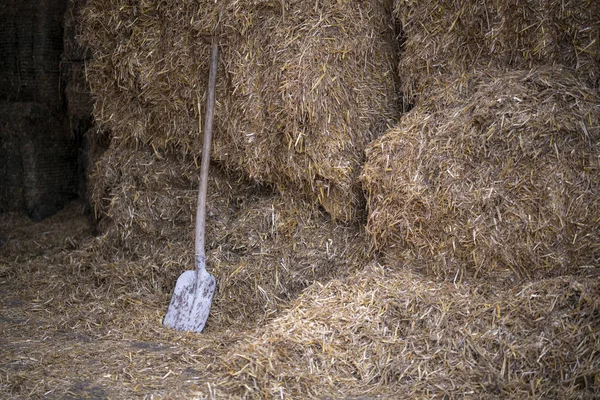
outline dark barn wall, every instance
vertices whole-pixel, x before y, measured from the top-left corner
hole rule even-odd
[[[0,211],[25,210],[36,220],[53,214],[69,201],[77,196],[80,183],[78,176],[78,149],[80,138],[70,127],[65,94],[66,82],[64,78],[62,56],[64,47],[63,34],[63,22],[68,0],[4,0],[0,10],[0,100]]]
[[[79,23],[81,10],[88,0],[68,0],[64,18],[63,51],[61,65],[61,72],[62,80],[65,84],[65,96],[69,126],[73,136],[77,138],[79,147],[78,166],[79,181],[78,186],[79,197],[87,204],[88,200],[87,180],[88,168],[91,161],[89,156],[90,148],[89,141],[94,135],[94,121],[92,116],[93,106],[93,101],[85,74],[85,62],[91,58],[89,50],[79,44],[76,39],[80,31]]]
[[[63,50],[63,33],[62,22],[67,0],[3,0],[3,5],[0,11],[0,55],[0,101],[16,101],[54,103],[58,103],[62,101],[60,74],[60,61]]]
[[[0,123],[0,146],[8,150],[0,150],[2,156],[6,155],[8,162],[0,163],[0,175],[7,178],[0,185],[0,199],[4,199],[0,207],[4,206],[5,210],[27,210],[33,219],[40,219],[53,214],[63,206],[65,202],[75,197],[78,182],[77,165],[78,150],[76,141],[66,128],[64,118],[57,117],[50,107],[42,103],[5,103],[0,105],[0,114],[4,117]]]

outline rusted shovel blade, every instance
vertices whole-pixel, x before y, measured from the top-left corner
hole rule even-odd
[[[214,276],[208,273],[204,267],[203,269],[185,271],[178,279],[174,290],[168,310],[163,321],[163,325],[181,331],[189,331],[200,332],[203,330],[208,317],[212,301],[216,286],[216,282]]]

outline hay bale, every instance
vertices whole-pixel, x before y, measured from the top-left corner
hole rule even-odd
[[[600,322],[597,317],[600,307],[597,294],[600,290],[600,279],[553,278],[523,285],[508,291],[483,291],[471,285],[433,282],[404,270],[392,271],[377,265],[369,265],[363,271],[343,279],[336,279],[325,285],[316,284],[307,289],[291,307],[266,326],[250,333],[247,339],[237,343],[208,368],[217,377],[212,386],[225,397],[242,398],[274,397],[289,398],[391,398],[461,398],[467,393],[486,398],[590,398],[599,393],[600,353],[598,353]]]
[[[257,1],[251,2],[227,1],[184,1],[172,6],[151,2],[135,4],[90,0],[84,11],[82,42],[92,50],[95,59],[87,66],[92,93],[96,96],[95,118],[103,126],[112,130],[120,144],[146,144],[175,153],[198,155],[201,151],[201,127],[210,50],[204,37],[218,33],[221,50],[212,158],[260,182],[270,183],[322,205],[334,218],[349,221],[356,216],[362,197],[357,179],[365,145],[385,129],[387,121],[395,115],[394,64],[395,42],[391,24],[391,5],[388,1],[352,2]]]
[[[487,67],[499,68],[528,69],[535,66],[559,64],[574,70],[577,77],[596,89],[600,86],[600,3],[592,0],[543,1],[539,0],[513,1],[471,1],[431,0],[419,1],[395,0],[395,15],[402,25],[404,44],[399,69],[406,91],[414,95],[426,90],[431,78],[445,74],[461,74],[474,66],[481,69]]]
[[[218,285],[209,323],[219,329],[249,323],[256,324],[272,315],[315,281],[328,280],[335,276],[344,276],[356,269],[366,257],[366,240],[356,228],[339,225],[321,213],[311,211],[311,205],[294,199],[285,199],[266,188],[225,173],[213,164],[211,168],[208,191],[206,245],[207,261],[210,270],[216,277]],[[137,280],[156,282],[165,297],[165,308],[179,273],[193,268],[195,215],[199,170],[192,159],[181,159],[145,149],[136,150],[114,146],[114,141],[96,164],[91,179],[94,190],[90,197],[97,214],[102,217],[99,226],[102,236],[97,252],[124,256],[132,261],[144,259],[146,263],[125,265],[120,273]]]
[[[127,250],[138,241],[146,237],[165,238],[179,238],[181,225],[190,225],[194,219],[194,200],[197,195],[194,191],[194,183],[197,179],[194,162],[168,164],[161,155],[154,155],[147,151],[137,152],[131,149],[116,147],[113,141],[106,150],[98,155],[90,171],[90,202],[100,223],[101,231],[106,232],[110,230],[116,242]],[[95,137],[98,132],[89,132],[90,137]]]
[[[547,67],[530,71],[467,73],[461,79],[443,81],[392,129],[369,146],[362,181],[368,196],[369,215],[367,228],[374,248],[388,254],[390,260],[417,259],[431,272],[444,276],[493,274],[508,269],[521,276],[567,273],[579,274],[600,265],[600,115],[598,95],[562,68]]]

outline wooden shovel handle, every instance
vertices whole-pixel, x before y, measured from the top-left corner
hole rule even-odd
[[[212,46],[206,109],[201,166],[201,173],[199,187],[196,220],[195,244],[196,268],[205,268],[205,236],[206,214],[206,204],[211,145],[215,98],[216,78],[217,71],[218,49],[216,38],[212,38]]]

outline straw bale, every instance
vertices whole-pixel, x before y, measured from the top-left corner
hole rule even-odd
[[[344,276],[358,266],[357,261],[366,257],[366,240],[357,228],[339,225],[301,200],[283,198],[271,190],[222,171],[212,164],[208,189],[206,247],[209,269],[217,277],[218,289],[209,324],[220,326],[241,322],[256,321],[268,317],[315,280],[327,280],[334,276]],[[143,149],[137,151],[116,146],[113,142],[97,163],[91,177],[93,190],[91,201],[99,219],[99,226],[107,253],[120,254],[133,260],[146,259],[154,266],[151,275],[159,278],[167,291],[171,291],[180,272],[193,267],[195,214],[199,171],[193,159],[185,160]]]
[[[369,215],[367,229],[372,239],[373,248],[386,254],[390,263],[410,259],[418,260],[429,271],[442,276],[459,277],[469,275],[505,273],[507,269],[523,277],[541,274],[582,273],[600,266],[600,101],[598,95],[562,68],[547,67],[528,71],[517,71],[501,74],[493,70],[440,80],[436,89],[405,116],[398,125],[369,146],[362,181],[368,196]]]
[[[278,398],[378,398],[458,398],[470,393],[475,398],[592,398],[600,392],[600,354],[597,350],[600,340],[599,303],[600,282],[597,277],[593,279],[563,277],[543,280],[504,291],[482,291],[471,285],[433,282],[405,270],[393,271],[374,264],[349,277],[311,286],[284,313],[231,348],[214,367],[221,379],[217,387],[225,394],[237,398],[273,397]]]
[[[541,65],[561,65],[573,69],[578,78],[595,88],[600,87],[600,2],[593,0],[536,0],[514,1],[494,0],[490,1],[412,0],[395,0],[395,15],[402,25],[403,51],[399,66],[399,71],[407,92],[415,95],[427,90],[430,79],[442,74],[460,74],[474,67],[480,68],[491,67],[501,69],[526,69]]]
[[[112,131],[120,144],[147,144],[172,153],[198,155],[201,151],[201,126],[210,50],[205,37],[218,34],[221,49],[212,158],[252,179],[274,185],[322,205],[334,218],[349,221],[355,217],[362,199],[357,177],[365,145],[385,129],[388,122],[395,114],[395,44],[390,1],[309,2],[301,1],[184,1],[169,5],[163,2],[90,0],[83,13],[81,41],[92,50],[95,59],[86,66],[91,89],[96,99],[95,120]]]

